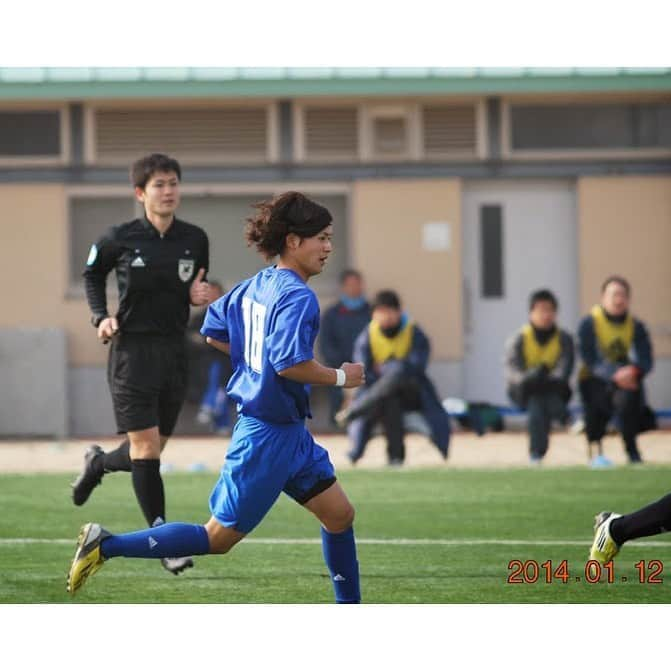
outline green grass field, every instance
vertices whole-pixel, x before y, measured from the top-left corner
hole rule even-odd
[[[668,603],[671,565],[671,536],[651,539],[655,545],[628,544],[615,561],[615,581],[590,584],[585,580],[585,562],[591,539],[592,516],[604,507],[627,512],[671,490],[671,468],[645,466],[596,471],[585,468],[489,470],[361,470],[342,472],[340,480],[357,509],[356,525],[363,597],[366,603]],[[157,560],[114,559],[91,579],[75,600],[81,603],[331,603],[332,591],[321,556],[318,523],[305,511],[283,495],[265,520],[250,537],[225,557],[197,557],[195,568],[177,578],[164,571]],[[113,532],[130,531],[143,525],[127,476],[109,476],[83,509],[73,507],[69,497],[71,475],[0,476],[0,603],[68,603],[65,581],[80,524],[97,520]],[[200,522],[208,518],[207,499],[217,475],[209,473],[165,475],[169,519]],[[556,579],[547,583],[544,569],[536,583],[508,584],[510,560],[560,563],[567,559],[570,577],[566,584]],[[662,584],[641,584],[635,563],[642,559],[663,561]],[[24,539],[55,540],[38,544]]]

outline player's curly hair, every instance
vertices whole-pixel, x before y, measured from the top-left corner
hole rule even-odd
[[[257,212],[246,220],[245,235],[248,246],[255,246],[257,250],[267,261],[283,253],[286,245],[286,236],[291,232],[302,238],[314,237],[331,223],[332,217],[327,209],[298,192],[291,191],[282,194],[276,198],[254,204]]]

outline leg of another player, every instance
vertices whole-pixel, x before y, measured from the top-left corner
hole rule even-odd
[[[158,427],[154,426],[148,429],[129,432],[132,481],[136,497],[149,526],[160,524],[165,521],[165,498],[163,482],[160,472],[160,458],[161,452],[167,441],[166,437],[160,436]]]
[[[671,530],[671,494],[668,494],[660,499],[634,512],[612,520],[610,527],[610,532],[613,539],[618,545],[622,545],[624,542],[639,538],[656,535]]]
[[[642,458],[638,449],[636,437],[642,405],[641,394],[640,390],[632,391],[621,389],[616,389],[613,395],[613,403],[616,415],[619,420],[620,427],[626,453],[631,463],[640,463]]]
[[[549,423],[548,412],[542,396],[538,394],[530,396],[527,404],[528,418],[528,427],[530,443],[530,459],[532,463],[540,463],[547,450],[549,438]]]
[[[352,524],[354,519],[355,510],[337,481],[330,487],[307,502],[303,505],[318,518],[321,523],[322,545],[324,558],[331,576],[337,603],[361,603],[359,579],[359,570],[356,552],[356,546]]]

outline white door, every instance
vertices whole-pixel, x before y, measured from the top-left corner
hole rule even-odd
[[[504,346],[506,339],[526,321],[528,316],[528,297],[535,289],[546,288],[554,292],[560,303],[559,324],[573,334],[579,317],[578,288],[578,255],[575,187],[573,182],[564,181],[521,180],[517,181],[497,181],[465,182],[463,208],[464,325],[465,333],[464,398],[471,401],[485,401],[499,405],[511,405],[506,393],[503,372]]]

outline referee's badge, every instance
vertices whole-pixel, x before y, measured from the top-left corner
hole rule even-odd
[[[98,251],[97,247],[94,243],[90,249],[89,255],[87,259],[87,266],[92,266],[96,260]]]
[[[192,278],[194,270],[194,259],[179,259],[178,264],[178,274],[180,279],[184,282],[188,282]]]

